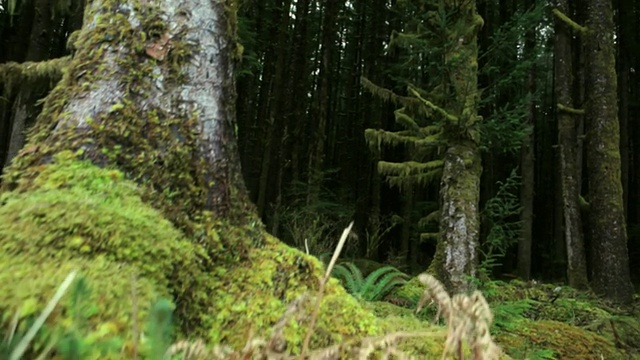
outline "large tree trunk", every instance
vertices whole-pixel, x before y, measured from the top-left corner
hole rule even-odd
[[[132,339],[132,323],[140,323],[154,297],[168,297],[173,301],[180,334],[243,348],[248,330],[265,339],[295,298],[304,313],[310,313],[314,304],[301,296],[316,289],[324,270],[319,262],[277,241],[265,232],[247,198],[240,171],[235,134],[235,90],[234,69],[239,50],[235,42],[235,1],[220,2],[201,0],[164,0],[153,2],[95,0],[87,6],[84,25],[75,44],[78,49],[62,79],[49,96],[26,145],[5,172],[0,213],[0,280],[11,280],[8,289],[28,281],[35,284],[18,293],[0,297],[0,312],[14,311],[14,304],[22,305],[24,299],[47,299],[70,270],[78,267],[88,280],[97,294],[90,303],[100,305],[100,311],[91,319],[112,325],[123,339]],[[371,335],[379,328],[374,315],[362,308],[334,282],[327,284],[312,344],[329,344],[344,337]],[[285,328],[287,350],[298,351],[309,322]],[[131,304],[138,295],[139,312],[131,315]],[[69,317],[57,322],[50,317],[51,325],[74,322]],[[129,348],[121,350],[126,358],[133,358]],[[353,316],[345,323],[341,313]],[[51,317],[65,316],[64,310]]]
[[[82,157],[102,166],[113,165],[121,169],[131,178],[157,193],[151,201],[179,226],[184,225],[185,217],[193,217],[206,210],[225,217],[233,211],[233,199],[245,199],[245,192],[241,179],[234,132],[235,114],[234,54],[236,45],[226,26],[232,19],[228,18],[222,4],[205,6],[190,14],[176,10],[176,14],[164,13],[155,7],[153,14],[142,14],[127,8],[126,4],[106,6],[97,1],[92,3],[85,19],[85,30],[76,44],[78,49],[68,73],[49,97],[39,120],[39,128],[31,139],[31,150],[23,154],[8,170],[5,188],[11,188],[27,167],[47,162],[53,154],[66,150],[82,150]],[[102,20],[102,16],[111,15],[111,11],[122,11],[121,15],[113,17],[114,25]],[[136,33],[147,33],[147,41],[127,35],[126,29]],[[193,0],[195,7],[202,1]]]
[[[594,290],[613,300],[628,302],[632,300],[633,288],[630,280],[629,263],[621,175],[620,144],[620,133],[617,115],[617,86],[615,64],[613,34],[614,30],[611,0],[589,0],[587,8],[587,26],[588,30],[587,49],[586,108],[587,164],[590,208],[589,217],[592,234],[591,246],[592,250],[592,278]]]
[[[569,26],[558,19],[556,23],[554,51],[555,55],[554,76],[556,97],[559,107],[557,111],[559,164],[564,236],[567,258],[567,276],[569,284],[576,288],[584,288],[588,286],[587,277],[586,259],[579,202],[580,180],[579,174],[578,139],[577,135],[578,123],[576,114],[572,112],[574,102],[572,94],[573,80],[571,38]],[[569,13],[568,1],[558,0],[556,7],[565,14]]]

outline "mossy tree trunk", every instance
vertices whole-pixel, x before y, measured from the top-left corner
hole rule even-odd
[[[480,220],[479,215],[479,205],[480,179],[482,171],[480,151],[478,144],[479,136],[477,126],[480,119],[477,113],[479,95],[477,88],[477,34],[483,23],[482,18],[477,13],[475,1],[466,1],[461,4],[457,1],[444,0],[445,12],[455,14],[453,19],[447,30],[447,37],[451,42],[445,54],[445,65],[450,75],[448,79],[453,101],[447,106],[448,115],[445,130],[448,136],[441,183],[440,227],[441,237],[432,269],[435,270],[446,286],[455,293],[466,290],[469,286],[468,278],[477,276]]]
[[[247,203],[241,175],[234,131],[236,98],[234,78],[235,57],[238,53],[235,41],[235,2],[183,1],[166,0],[152,4],[129,1],[96,0],[87,5],[83,28],[75,44],[77,51],[64,77],[48,97],[29,142],[5,172],[4,190],[13,188],[19,179],[29,177],[32,167],[49,162],[53,154],[70,149],[99,166],[115,166],[147,190],[147,199],[179,227],[187,231],[190,223],[206,211],[222,218],[241,218],[248,213],[244,208]]]
[[[617,87],[615,64],[614,26],[611,0],[590,0],[587,4],[587,22],[588,36],[587,40],[586,98],[586,125],[587,145],[586,149],[589,193],[589,221],[591,230],[592,280],[594,290],[613,300],[628,302],[632,299],[633,289],[630,279],[629,262],[621,176],[620,143],[620,132],[618,120]]]
[[[566,245],[567,263],[567,276],[569,284],[576,288],[587,288],[587,274],[585,248],[582,227],[582,221],[579,203],[580,188],[578,145],[578,112],[573,110],[574,103],[572,94],[573,76],[571,37],[571,30],[568,24],[556,18],[554,51],[555,83],[555,90],[558,107],[557,111],[559,164],[562,205],[564,240]],[[569,6],[567,0],[557,0],[556,5],[557,9],[565,14],[569,13]]]

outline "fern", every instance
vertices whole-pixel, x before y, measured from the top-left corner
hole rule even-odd
[[[331,274],[341,281],[348,292],[357,298],[367,301],[377,301],[384,298],[394,287],[405,284],[409,276],[391,266],[384,266],[374,271],[365,278],[359,268],[352,263],[348,262],[336,266]]]

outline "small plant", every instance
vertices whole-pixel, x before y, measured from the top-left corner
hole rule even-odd
[[[348,262],[335,266],[333,272],[333,276],[342,281],[345,288],[349,293],[358,298],[367,301],[379,301],[391,291],[395,286],[402,285],[406,282],[409,276],[391,266],[384,266],[374,271],[366,277],[364,277],[361,270],[352,263]]]
[[[517,173],[517,169],[514,169],[504,183],[502,182],[497,182],[499,188],[495,196],[488,200],[483,211],[483,215],[489,227],[489,232],[483,245],[481,251],[483,254],[483,260],[480,267],[486,278],[494,267],[502,265],[499,263],[512,245],[516,244],[520,236],[521,226],[520,215],[521,209],[518,193],[518,189],[521,183],[521,178]]]

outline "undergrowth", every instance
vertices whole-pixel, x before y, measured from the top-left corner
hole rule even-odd
[[[332,274],[341,281],[346,290],[355,297],[367,301],[377,301],[383,298],[396,286],[404,284],[409,277],[408,275],[403,273],[391,266],[384,266],[374,271],[364,278],[362,271],[354,264],[350,262],[346,262],[335,266]]]
[[[173,321],[172,317],[173,303],[160,297],[149,309],[146,326],[141,326],[134,319],[131,333],[134,339],[128,342],[133,358],[160,359],[289,359],[301,358],[310,359],[368,359],[373,353],[379,358],[410,359],[409,355],[399,349],[398,344],[404,339],[442,336],[442,331],[396,332],[381,336],[349,339],[327,347],[309,350],[309,341],[314,331],[324,290],[350,230],[351,226],[344,231],[316,294],[307,293],[292,302],[271,331],[271,337],[264,339],[248,335],[246,345],[241,349],[233,349],[220,345],[208,345],[202,340],[176,340],[172,332]],[[16,360],[25,357],[36,359],[54,358],[61,359],[99,359],[118,358],[118,353],[122,354],[123,339],[101,342],[86,336],[86,318],[99,309],[98,304],[90,304],[85,301],[91,289],[82,276],[77,279],[77,271],[72,271],[62,283],[43,311],[34,319],[24,319],[18,324],[19,312],[3,325],[6,331],[0,347],[0,359]],[[502,352],[494,342],[489,331],[494,316],[479,290],[471,295],[458,294],[451,297],[433,276],[424,273],[418,278],[424,288],[418,311],[430,300],[438,304],[438,313],[447,323],[445,349],[442,358],[462,358],[468,353],[472,353],[474,359],[497,359]],[[283,333],[286,323],[303,318],[309,319],[307,334],[303,342],[301,354],[288,353]],[[378,284],[382,290],[397,280],[387,280],[383,282],[379,278],[398,279],[402,274],[389,266],[378,270],[365,279],[365,283]],[[47,323],[47,318],[59,304],[66,292],[71,298],[62,321],[72,322],[70,326],[59,327],[54,323]],[[305,300],[316,303],[312,314],[303,313]],[[132,312],[136,311],[135,300]]]

